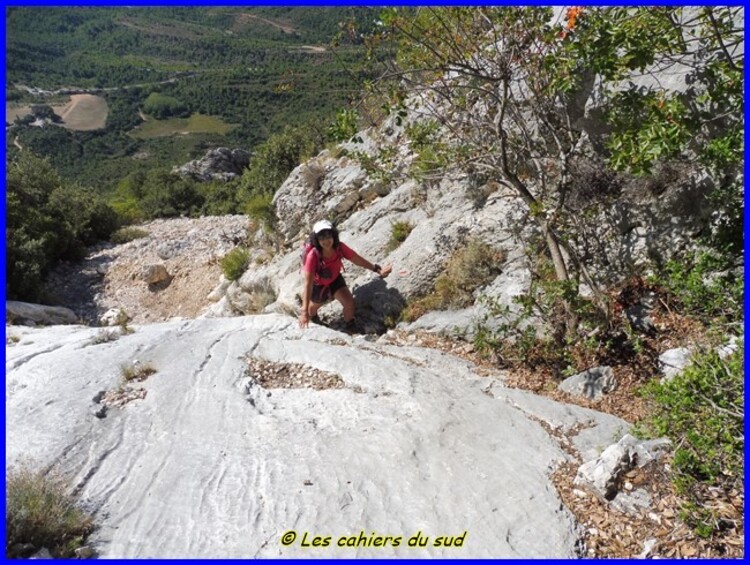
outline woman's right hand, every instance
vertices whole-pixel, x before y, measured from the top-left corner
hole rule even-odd
[[[300,328],[304,328],[303,329],[307,327],[309,322],[309,315],[306,311],[302,311],[299,316],[299,324]]]

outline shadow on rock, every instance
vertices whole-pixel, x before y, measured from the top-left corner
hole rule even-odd
[[[351,290],[356,302],[357,319],[364,332],[381,334],[386,332],[388,328],[394,326],[406,304],[406,300],[397,289],[388,286],[386,280],[378,278]]]
[[[111,248],[113,244],[106,243],[98,246],[90,257],[78,262],[62,262],[57,265],[50,274],[45,284],[46,295],[50,304],[71,309],[85,323],[97,325],[99,317],[105,312],[96,305],[96,296],[105,290],[105,277],[115,257],[106,251]]]

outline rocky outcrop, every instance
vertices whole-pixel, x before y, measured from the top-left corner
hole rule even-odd
[[[149,285],[154,285],[166,282],[172,278],[164,264],[151,264],[143,267],[141,274],[141,279]]]
[[[289,316],[269,315],[135,325],[116,339],[97,341],[98,329],[79,326],[36,328],[13,327],[14,343],[6,347],[6,462],[32,461],[42,467],[53,466],[68,477],[98,526],[87,542],[100,558],[379,557],[455,557],[457,549],[434,546],[436,536],[466,536],[459,557],[576,557],[578,534],[575,521],[559,500],[548,473],[569,457],[568,448],[585,458],[602,450],[617,429],[627,428],[627,421],[503,386],[503,373],[479,375],[476,367],[461,359],[429,349],[394,344],[388,334],[373,342],[318,326],[303,331]],[[338,545],[340,537],[355,536],[363,535],[402,536],[399,546]],[[146,366],[156,372],[123,386],[124,367]],[[333,537],[329,546],[303,547],[303,534]],[[571,444],[565,450],[547,429],[560,429],[571,435]],[[432,541],[424,547],[410,547],[406,541],[419,530]],[[298,537],[286,546],[281,537],[292,529]]]
[[[270,281],[278,298],[265,311],[292,312],[298,308],[301,279],[298,261],[300,243],[316,220],[323,218],[337,220],[342,240],[372,262],[394,264],[393,274],[384,282],[354,266],[344,274],[357,300],[358,316],[372,331],[383,331],[385,318],[397,318],[406,301],[429,293],[452,253],[470,238],[480,238],[508,256],[497,279],[475,292],[510,310],[509,317],[520,309],[513,299],[527,290],[530,280],[526,258],[527,243],[535,229],[516,193],[494,184],[478,185],[466,175],[449,175],[438,181],[418,182],[398,173],[406,170],[413,156],[402,125],[388,119],[380,128],[360,132],[358,142],[350,141],[333,151],[327,150],[295,169],[276,193],[274,200],[278,236],[283,239],[289,253],[247,272],[235,286],[253,289],[261,279]],[[647,181],[629,181],[615,191],[620,193],[604,207],[600,216],[583,227],[579,253],[591,272],[604,281],[620,281],[629,273],[648,268],[654,258],[665,259],[695,243],[695,235],[707,225],[705,196],[711,187],[707,177],[694,167],[665,169]],[[480,303],[464,311],[447,315],[429,312],[429,319],[401,326],[405,329],[422,328],[451,333],[456,328],[470,337],[478,321],[485,318],[488,310]],[[352,155],[359,152],[377,160],[378,148],[387,145],[395,150],[389,166],[394,172],[388,181],[369,175]],[[406,240],[394,249],[388,247],[394,222],[406,222],[415,227]],[[209,310],[208,315],[230,315],[243,309],[232,305],[240,297],[235,293]],[[639,331],[654,331],[646,313],[630,309],[627,314]],[[336,305],[324,307],[321,314],[338,311]]]
[[[666,439],[644,441],[627,434],[620,441],[607,447],[597,458],[588,461],[579,467],[575,480],[575,484],[587,487],[602,499],[608,501],[621,511],[630,512],[637,512],[639,508],[648,508],[652,502],[649,493],[643,489],[638,489],[624,479],[625,475],[635,468],[642,468],[658,460],[667,452],[671,450],[671,442]]]
[[[607,366],[593,368],[570,377],[561,382],[559,386],[560,390],[586,398],[596,400],[600,398],[605,394],[612,391],[616,388],[616,381],[612,368]]]
[[[689,348],[683,347],[666,350],[659,357],[659,368],[662,374],[662,382],[666,382],[671,380],[677,375],[681,373],[685,368],[691,364],[691,357],[693,352]]]
[[[6,320],[14,324],[35,326],[36,325],[45,325],[74,324],[78,322],[78,318],[75,313],[70,308],[42,305],[16,301],[6,301]]]
[[[250,153],[242,149],[232,149],[221,147],[208,151],[204,157],[173,168],[172,172],[181,176],[205,182],[215,180],[227,181],[240,176],[250,163]]]

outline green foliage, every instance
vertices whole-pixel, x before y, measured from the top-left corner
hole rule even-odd
[[[220,262],[222,271],[226,279],[232,281],[238,280],[240,278],[247,268],[249,260],[249,254],[248,250],[242,247],[237,247],[225,255]]]
[[[131,222],[162,217],[173,217],[183,215],[191,217],[196,217],[202,212],[206,199],[198,181],[176,175],[165,169],[154,169],[145,174],[137,173],[129,176],[120,183],[112,199],[112,206],[118,213],[124,222]]]
[[[6,141],[10,148],[16,135],[23,146],[49,158],[62,177],[111,192],[122,178],[133,172],[183,163],[197,157],[195,149],[208,140],[212,147],[231,146],[252,149],[289,125],[302,123],[329,124],[339,109],[350,104],[352,95],[374,71],[347,72],[341,65],[359,65],[365,49],[357,38],[343,34],[336,53],[321,48],[342,31],[338,24],[345,19],[361,29],[371,28],[377,11],[371,8],[260,8],[256,7],[124,8],[53,8],[14,8],[6,15],[8,84],[25,84],[47,89],[101,87],[124,88],[103,93],[110,110],[105,130],[93,132],[71,132],[62,128],[16,127]],[[213,122],[196,125],[194,120],[178,131],[204,131],[158,139],[130,137],[129,132],[142,121],[138,113],[149,96],[148,110],[160,116],[181,112],[180,103],[194,113],[213,117]],[[8,92],[15,98],[28,96],[15,89]]]
[[[414,228],[414,226],[408,222],[398,221],[391,223],[391,236],[386,249],[389,252],[394,250],[400,246],[406,239]]]
[[[309,125],[297,128],[287,126],[281,133],[273,135],[265,142],[258,146],[250,162],[248,169],[244,173],[239,183],[240,201],[244,202],[254,195],[262,194],[273,195],[293,169],[320,149],[323,141]]]
[[[692,129],[688,127],[687,115],[688,109],[680,98],[651,93],[645,94],[634,91],[627,91],[613,95],[608,119],[614,130],[608,142],[608,147],[612,155],[610,161],[613,167],[618,170],[626,169],[636,174],[644,174],[650,172],[652,166],[656,161],[672,158],[678,155],[693,134]]]
[[[443,170],[452,159],[455,149],[440,141],[439,123],[435,120],[429,119],[408,124],[405,128],[405,132],[409,138],[411,147],[417,154],[411,165],[410,173],[417,179],[421,179],[433,172]]]
[[[187,117],[189,114],[189,110],[185,104],[176,98],[158,93],[153,91],[144,102],[143,109],[146,114],[153,116],[158,119],[164,119],[172,117]]]
[[[358,117],[355,110],[347,109],[341,109],[336,115],[334,123],[329,126],[326,131],[326,137],[333,141],[340,142],[349,140],[357,133],[358,129],[357,123]]]
[[[652,283],[662,285],[671,295],[675,303],[671,307],[678,309],[684,314],[697,318],[708,324],[716,325],[741,322],[743,314],[744,280],[743,274],[737,272],[738,267],[730,255],[708,250],[699,253],[692,257],[685,257],[669,261],[658,275],[651,277]]]
[[[54,111],[49,105],[43,104],[36,104],[31,106],[31,113],[34,118],[46,119],[56,123],[62,121],[60,117]]]
[[[728,490],[742,482],[744,465],[744,348],[740,341],[737,352],[722,360],[714,351],[703,352],[695,355],[690,366],[671,380],[662,384],[655,381],[644,387],[642,392],[654,405],[654,410],[639,426],[639,433],[648,437],[669,437],[675,444],[676,485],[681,493],[691,501],[684,517],[701,535],[708,536],[719,529],[718,516],[708,507],[704,507],[699,497],[701,485],[717,485]]]
[[[111,235],[110,240],[113,243],[118,244],[122,244],[141,238],[147,237],[150,233],[142,228],[132,227],[128,227],[120,228]]]
[[[40,299],[43,280],[46,274],[59,259],[81,259],[86,247],[99,239],[106,239],[117,228],[117,219],[114,211],[90,189],[64,183],[48,162],[24,150],[18,159],[7,161],[6,194],[7,218],[6,247],[7,251],[6,274],[6,291],[9,297],[35,301]]]
[[[438,276],[435,282],[434,291],[426,296],[410,303],[402,313],[402,318],[406,321],[413,321],[429,310],[443,310],[461,308],[471,305],[474,301],[473,293],[476,289],[489,283],[500,273],[501,265],[505,259],[504,253],[493,248],[480,240],[472,239],[464,246],[457,249],[447,262],[444,273]]]
[[[223,215],[240,213],[238,197],[238,190],[239,180],[234,179],[227,182],[217,181],[203,183],[197,186],[204,198],[204,203],[201,211],[201,215]]]
[[[268,231],[272,230],[276,220],[274,209],[272,203],[273,195],[260,193],[252,196],[245,203],[244,213],[257,222],[259,222]]]
[[[133,194],[119,194],[112,197],[109,203],[122,223],[127,224],[135,223],[145,219],[145,214],[138,199]]]
[[[74,557],[74,549],[83,545],[83,538],[92,531],[92,519],[77,507],[74,499],[69,495],[62,479],[55,476],[33,471],[26,467],[9,469],[6,478],[6,556],[11,558],[28,557],[17,553],[19,544],[31,544],[35,551],[43,547],[48,548],[54,557]]]
[[[435,120],[425,120],[412,123],[405,127],[405,132],[409,138],[412,150],[419,151],[433,144],[438,140],[439,126]]]
[[[566,33],[563,52],[566,56],[556,58],[556,65],[563,64],[571,76],[583,76],[579,71],[585,67],[600,74],[611,84],[609,120],[614,129],[609,144],[613,166],[645,174],[658,159],[695,154],[702,163],[715,171],[728,165],[742,165],[743,142],[739,134],[743,127],[743,55],[734,48],[744,37],[741,14],[736,7],[702,7],[695,18],[689,19],[683,7],[583,9]],[[652,65],[679,62],[691,67],[685,80],[690,86],[689,96],[670,94],[658,86],[631,88],[623,91],[615,85],[634,71],[642,72]]]

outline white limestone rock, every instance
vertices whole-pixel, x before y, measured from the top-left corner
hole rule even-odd
[[[432,350],[374,343],[317,326],[302,331],[293,316],[263,315],[217,319],[184,320],[136,326],[134,332],[111,342],[87,346],[98,329],[82,327],[19,328],[22,340],[6,350],[6,459],[9,465],[24,458],[69,474],[98,526],[89,541],[101,558],[177,558],[309,557],[314,550],[317,557],[455,557],[455,549],[398,547],[337,547],[336,539],[364,531],[408,537],[420,530],[427,536],[468,534],[461,557],[575,558],[578,535],[573,517],[560,503],[548,473],[569,456],[538,422],[538,416],[574,429],[593,421],[583,451],[592,449],[624,422],[613,417],[507,388],[476,373],[472,364]],[[271,364],[292,364],[336,375],[344,387],[323,390],[265,388],[247,374],[247,355]],[[121,366],[135,361],[152,365],[157,372],[138,384],[144,391],[98,418],[91,414],[101,393],[120,387]],[[332,545],[313,549],[279,543],[281,535],[292,529],[334,536]]]
[[[6,301],[6,320],[13,325],[47,325],[74,324],[78,323],[78,318],[74,312],[68,308],[56,306],[51,306],[15,301]]]

